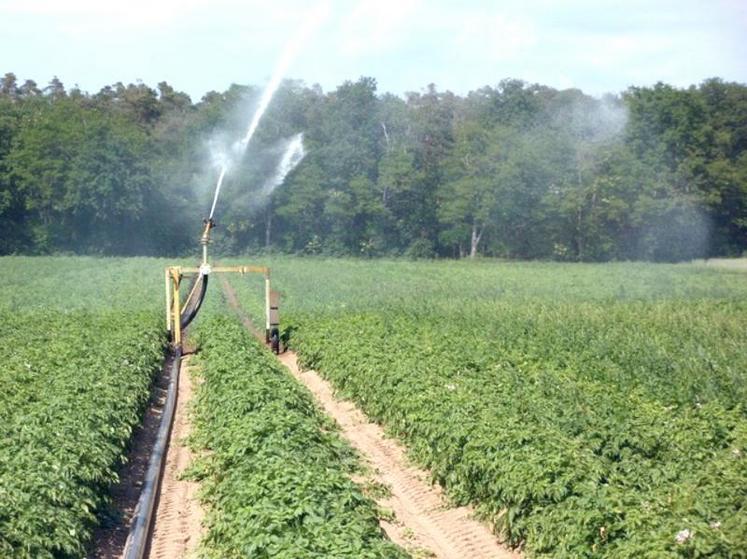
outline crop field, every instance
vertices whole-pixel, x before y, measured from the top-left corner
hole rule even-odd
[[[0,417],[0,557],[82,557],[97,521],[96,514],[106,506],[108,487],[117,480],[117,469],[149,396],[151,380],[162,364],[166,341],[163,330],[158,275],[152,273],[163,265],[154,259],[28,258],[8,257],[0,259],[0,274],[4,288],[0,300]]]
[[[260,262],[272,266],[273,286],[281,291],[282,334],[307,367],[315,369],[408,447],[412,460],[428,469],[455,503],[471,503],[500,535],[532,557],[747,557],[747,275],[742,271],[690,265],[419,262],[266,258]],[[0,381],[0,557],[82,557],[107,506],[108,494],[146,404],[152,380],[162,365],[166,343],[163,321],[163,259],[33,258],[0,258]],[[219,282],[212,282],[206,304],[189,334],[200,349],[196,360],[201,380],[195,401],[191,444],[201,457],[191,470],[207,512],[200,552],[204,557],[405,557],[378,528],[376,506],[350,479],[359,461],[309,395],[241,326],[222,300]],[[261,323],[263,308],[261,279],[230,277],[244,307]]]
[[[726,271],[691,265],[608,264],[598,265],[480,262],[472,264],[341,261],[278,259],[271,262],[276,287],[283,293],[282,318],[286,337],[308,367],[315,369],[407,445],[413,458],[430,470],[456,503],[471,503],[512,543],[521,544],[531,557],[747,557],[747,410],[747,277],[741,271]],[[260,317],[260,299],[250,281],[233,278],[232,283]]]
[[[404,558],[408,556],[387,540],[378,523],[378,512],[374,504],[348,476],[358,471],[357,458],[337,434],[334,424],[320,412],[309,393],[301,387],[259,342],[247,334],[233,313],[224,315],[217,306],[206,310],[196,336],[200,351],[201,383],[195,406],[195,431],[191,443],[204,457],[192,468],[191,475],[201,483],[203,500],[209,510],[201,552],[204,557],[219,559],[246,557],[265,559],[278,557],[388,559]]]
[[[153,378],[162,366],[166,345],[163,308],[163,261],[155,259],[34,258],[1,257],[3,283],[7,288],[0,299],[0,375],[4,388],[0,404],[0,557],[37,558],[85,557],[95,527],[107,513],[109,493],[135,427],[140,423]],[[334,425],[315,407],[313,400],[222,306],[221,294],[214,289],[196,329],[203,381],[195,407],[194,447],[209,450],[209,456],[193,467],[192,474],[204,488],[202,498],[208,512],[201,557],[320,557],[393,558],[407,556],[387,539],[378,524],[378,509],[348,477],[360,468],[354,452],[336,435]]]

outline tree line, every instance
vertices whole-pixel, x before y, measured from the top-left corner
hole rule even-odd
[[[561,90],[509,79],[462,96],[431,86],[403,97],[378,92],[375,79],[364,77],[325,93],[320,87],[289,80],[280,87],[244,157],[230,169],[217,209],[216,250],[228,254],[268,250],[292,253],[371,256],[443,257],[488,256],[588,261],[644,259],[666,261],[743,253],[747,248],[747,86],[714,78],[684,89],[661,83],[595,99],[577,89]],[[224,92],[209,92],[196,102],[163,81],[154,89],[142,83],[110,85],[93,94],[64,86],[56,77],[45,88],[7,72],[0,81],[0,253],[73,253],[115,255],[177,255],[195,252],[202,218],[208,213],[217,172],[210,148],[242,137],[261,92],[259,87],[234,85]],[[271,194],[261,188],[279,160],[284,139],[303,131],[306,157]]]

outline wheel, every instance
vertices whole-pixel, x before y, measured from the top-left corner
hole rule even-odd
[[[270,336],[270,341],[271,349],[276,355],[280,353],[280,344],[279,333],[277,329],[273,329]]]

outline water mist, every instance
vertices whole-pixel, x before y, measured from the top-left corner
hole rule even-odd
[[[233,146],[234,156],[239,159],[244,153],[257,129],[260,122],[290,65],[302,46],[326,17],[329,11],[329,1],[323,1],[304,19],[304,23],[287,46],[276,66],[269,82],[264,90],[257,108],[248,126],[245,136]],[[229,157],[221,154],[219,166],[219,176],[217,181],[209,218],[212,219],[214,214],[221,187],[230,165]]]

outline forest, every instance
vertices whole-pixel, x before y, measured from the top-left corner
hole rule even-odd
[[[293,80],[283,81],[243,158],[227,176],[216,214],[216,252],[226,255],[271,252],[338,256],[432,258],[490,257],[576,261],[650,260],[669,261],[743,254],[747,249],[747,85],[714,78],[683,89],[659,83],[597,98],[576,89],[561,90],[509,78],[461,96],[433,85],[402,96],[379,92],[375,78],[363,77],[328,91]],[[210,91],[196,102],[164,81],[155,86],[116,83],[93,93],[67,87],[55,77],[46,87],[8,72],[0,80],[0,254],[182,255],[195,251],[202,221],[209,211],[217,175],[211,149],[241,137],[262,91],[258,86],[233,85],[225,92]],[[276,189],[265,187],[291,137],[303,132],[304,158]]]

